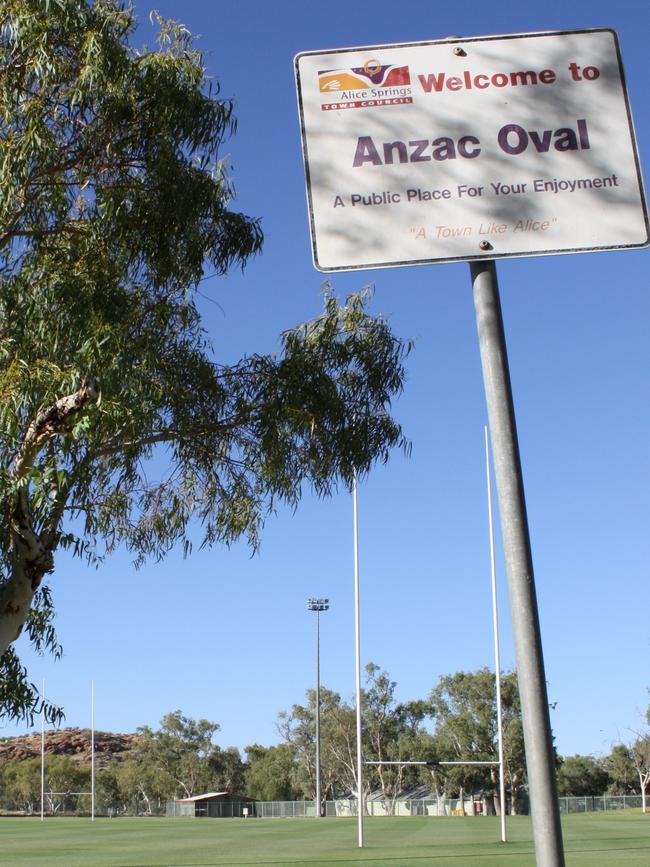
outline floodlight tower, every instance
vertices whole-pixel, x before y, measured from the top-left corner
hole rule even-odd
[[[316,817],[321,817],[322,802],[321,801],[320,768],[320,613],[329,610],[329,599],[323,598],[309,598],[307,602],[308,610],[316,612],[317,621],[316,636],[316,812]]]

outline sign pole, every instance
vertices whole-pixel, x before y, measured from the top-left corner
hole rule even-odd
[[[507,842],[506,825],[506,813],[507,809],[505,787],[503,733],[503,710],[501,686],[501,671],[498,610],[494,536],[493,508],[488,428],[485,426],[486,485],[487,489],[489,537],[491,581],[492,595],[493,625],[495,656],[495,688],[496,696],[499,774],[499,790],[501,837],[502,842]]]
[[[557,792],[550,720],[528,524],[511,386],[495,264],[493,259],[470,263],[484,382],[509,590],[511,615],[521,704],[534,840],[537,867],[561,867],[565,865]]]
[[[355,619],[355,688],[356,722],[356,751],[357,773],[357,825],[358,847],[362,848],[364,844],[363,819],[364,813],[363,772],[362,743],[362,704],[361,671],[360,622],[359,556],[358,511],[358,499],[357,476],[355,471],[353,481],[353,524],[354,546],[354,597]]]

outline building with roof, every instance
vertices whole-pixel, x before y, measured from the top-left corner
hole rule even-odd
[[[256,815],[255,800],[247,796],[228,792],[212,792],[167,802],[167,816],[174,816],[212,817],[217,818],[251,817]]]

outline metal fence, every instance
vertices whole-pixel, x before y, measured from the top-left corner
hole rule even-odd
[[[365,802],[366,816],[428,816],[432,817],[486,815],[486,805],[477,800],[466,799],[463,806],[459,799],[398,799],[391,801],[380,799],[369,799]],[[641,808],[642,800],[640,795],[559,797],[559,809],[562,814],[594,812]],[[249,815],[265,818],[300,818],[315,817],[315,801],[258,801],[250,804]],[[194,804],[186,805],[171,801],[166,804],[155,804],[150,814],[140,805],[118,810],[97,803],[95,816],[141,815],[196,816]],[[357,799],[341,799],[325,803],[325,815],[329,817],[355,817],[357,813]],[[73,803],[64,803],[56,812],[56,816],[90,816],[90,798],[83,796]],[[245,804],[238,804],[236,808],[229,803],[204,809],[204,815],[218,817],[243,816]],[[39,809],[36,804],[29,810],[22,805],[0,802],[0,815],[38,815]],[[46,809],[45,816],[52,816],[51,812]],[[528,811],[520,808],[522,815]]]
[[[165,816],[166,802],[151,802],[148,807],[142,801],[116,805],[107,804],[98,799],[95,803],[94,816],[99,817],[106,817],[111,818],[121,816]],[[77,797],[67,797],[53,809],[52,804],[46,801],[44,808],[44,817],[48,818],[59,817],[90,817],[92,813],[92,804],[90,794]],[[0,816],[41,816],[40,799],[35,799],[31,802],[27,803],[5,800],[0,796]]]
[[[638,808],[642,807],[642,799],[640,795],[632,795],[610,796],[564,797],[559,798],[560,813],[577,813],[592,812]]]
[[[369,816],[430,816],[434,817],[473,816],[489,815],[482,800],[465,799],[464,804],[458,799],[439,799],[398,799],[391,801],[380,799],[370,799],[365,802],[365,813]],[[592,812],[636,808],[643,806],[641,796],[634,795],[606,796],[566,797],[559,798],[560,813]],[[313,801],[282,802],[272,801],[257,801],[255,811],[257,817],[274,818],[315,817],[315,805]],[[357,799],[340,799],[335,801],[326,801],[324,814],[328,817],[357,817]],[[519,811],[521,815],[528,812],[524,802]]]
[[[365,814],[369,816],[450,816],[463,814],[463,805],[459,799],[441,799],[368,799],[365,803]],[[326,816],[357,816],[357,803],[356,799],[331,801],[326,803]],[[482,802],[466,799],[464,805],[464,812],[468,815],[480,815],[483,811]]]
[[[291,818],[316,817],[315,801],[291,801],[287,802],[271,801],[257,801],[255,805],[255,813],[257,817],[268,818]],[[337,802],[327,802],[328,807],[332,803]]]

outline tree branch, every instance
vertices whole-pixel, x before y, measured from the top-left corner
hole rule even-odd
[[[90,403],[95,403],[99,396],[99,385],[93,377],[87,377],[77,391],[58,400],[49,407],[39,410],[35,418],[29,426],[15,459],[11,475],[15,483],[21,481],[26,475],[43,443],[55,435],[71,431],[73,418]]]
[[[10,512],[11,554],[13,562],[12,577],[2,588],[3,594],[9,601],[4,606],[6,611],[12,610],[17,615],[22,612],[26,613],[25,604],[37,590],[44,575],[53,569],[53,550],[56,546],[56,528],[52,522],[63,510],[63,493],[56,497],[53,512],[43,534],[37,533],[30,509],[27,476],[42,446],[54,436],[71,430],[74,417],[90,403],[95,402],[99,395],[99,386],[93,378],[87,378],[76,392],[61,398],[49,407],[39,410],[35,418],[29,426],[13,463],[10,477],[16,487]]]

